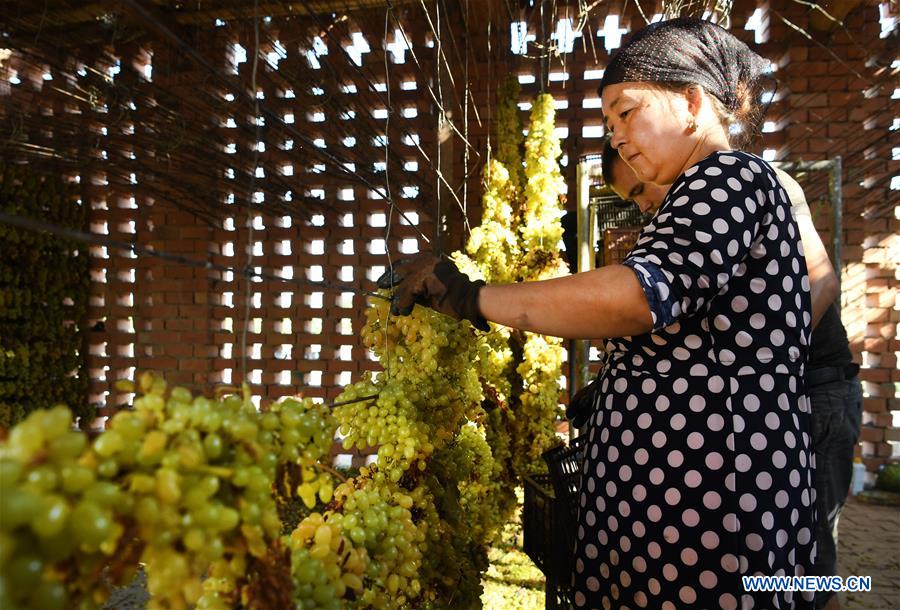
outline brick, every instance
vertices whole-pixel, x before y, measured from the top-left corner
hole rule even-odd
[[[884,440],[884,428],[868,426],[863,426],[860,431],[859,440],[862,442],[879,443]]]

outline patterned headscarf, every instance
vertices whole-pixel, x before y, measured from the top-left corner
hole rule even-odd
[[[626,82],[667,82],[696,84],[720,100],[729,111],[735,111],[739,103],[737,93],[740,84],[754,93],[769,63],[723,28],[708,21],[695,18],[677,18],[652,24],[636,32],[614,56],[605,71],[599,90],[600,95],[606,86]]]

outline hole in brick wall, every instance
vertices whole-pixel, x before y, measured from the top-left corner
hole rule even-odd
[[[90,272],[91,277],[91,281],[99,283],[107,283],[107,269],[91,269]]]
[[[568,127],[563,126],[559,126],[554,129],[554,135],[562,140],[568,137],[569,132]]]
[[[307,278],[312,281],[324,281],[323,266],[319,265],[311,265],[307,272]]]
[[[323,327],[323,322],[322,318],[311,318],[305,325],[306,332],[317,335],[322,333]]]
[[[510,51],[515,54],[522,55],[526,53],[527,49],[527,43],[536,39],[536,35],[528,32],[528,24],[523,21],[510,22]]]
[[[348,239],[342,241],[339,245],[338,249],[340,254],[346,255],[350,255],[354,254],[354,247],[353,240]]]
[[[252,318],[250,324],[249,332],[256,334],[260,334],[262,331],[262,326],[263,322],[262,318]]]
[[[768,42],[769,34],[768,30],[769,26],[769,16],[765,7],[757,7],[745,24],[744,30],[749,30],[754,32],[754,42],[758,44]]]
[[[383,82],[377,82],[379,83],[374,83],[374,90],[378,92],[386,92],[387,90],[387,84]]]
[[[313,173],[324,173],[326,168],[324,164],[314,164],[312,170]]]
[[[532,84],[536,82],[535,76],[531,74],[518,74],[518,80],[520,84]]]
[[[117,207],[120,209],[138,209],[138,206],[134,197],[130,197],[119,198],[117,201]]]
[[[233,217],[226,217],[223,221],[223,229],[227,231],[235,231],[236,229],[235,222]]]
[[[353,335],[353,329],[352,320],[349,318],[341,318],[337,325],[337,329],[339,334],[344,335]]]
[[[236,154],[237,152],[237,148],[236,143],[227,143],[224,148],[224,152],[227,154]]]
[[[89,347],[89,353],[94,356],[107,357],[107,342],[103,342],[96,344],[91,344]]]
[[[122,345],[116,347],[116,351],[117,355],[122,357],[134,358],[134,344],[132,343]]]
[[[373,170],[377,173],[381,172],[385,172],[387,167],[386,163],[381,161],[376,161],[378,162],[373,163]]]
[[[282,175],[287,176],[293,176],[294,174],[294,169],[293,165],[289,164],[286,164],[282,166],[281,171]]]
[[[354,278],[354,266],[342,266],[339,271],[338,276],[339,280],[343,282],[352,282]]]
[[[294,141],[291,139],[285,139],[282,144],[282,148],[287,151],[292,150],[294,145]]]
[[[281,268],[280,276],[285,279],[293,279],[294,275],[293,266],[289,265],[286,265]]]
[[[347,84],[342,84],[340,88],[342,93],[350,94],[354,94],[358,92],[357,86],[352,83]]]
[[[407,211],[402,215],[400,217],[400,224],[410,226],[417,226],[419,223],[419,213],[412,211]]]
[[[253,243],[253,256],[263,256],[263,242],[259,241]]]
[[[306,303],[308,307],[315,308],[322,308],[324,301],[324,292],[313,292],[308,294],[305,298]]]
[[[108,223],[105,221],[101,221],[97,222],[90,222],[90,231],[95,234],[108,235],[109,233]]]
[[[292,255],[292,244],[291,240],[286,239],[276,243],[274,250],[276,254],[281,255]]]
[[[253,293],[251,299],[251,303],[253,308],[262,308],[262,294],[257,292],[258,293]]]
[[[417,197],[419,193],[419,186],[403,186],[401,193],[402,198],[411,199]]]
[[[283,308],[289,308],[292,306],[293,292],[281,292],[278,298],[276,303],[278,307]]]
[[[233,343],[224,343],[220,349],[220,357],[224,359],[231,359],[233,356]]]
[[[387,253],[385,240],[380,238],[370,241],[367,248],[370,254],[382,255]]]
[[[387,137],[384,135],[377,135],[372,138],[372,146],[377,147],[385,147],[387,144]]]
[[[403,136],[402,142],[409,146],[414,146],[420,144],[420,138],[418,134],[414,133],[408,133]]]
[[[584,125],[582,128],[582,137],[587,138],[603,138],[605,131],[603,125]]]
[[[91,209],[98,210],[108,210],[107,202],[104,200],[99,200],[91,199]]]
[[[340,217],[339,222],[340,226],[345,227],[354,227],[354,215],[351,213],[345,213]]]
[[[367,274],[367,278],[371,281],[377,281],[385,272],[387,266],[381,265],[377,265],[369,268]]]
[[[371,361],[378,361],[378,358],[376,354],[373,350],[369,349],[367,350],[366,351],[366,357]]]
[[[385,213],[378,212],[368,215],[367,224],[372,227],[386,227],[387,217]]]
[[[292,328],[293,326],[292,319],[288,317],[284,317],[281,321],[276,321],[274,325],[274,329],[276,333],[283,334],[292,334]]]
[[[381,107],[383,108],[374,108],[372,111],[372,116],[377,120],[388,119],[388,109]]]
[[[235,254],[234,242],[224,242],[222,245],[222,255],[228,257],[233,257]]]
[[[404,170],[406,171],[413,172],[418,171],[418,162],[416,161],[406,161],[404,164]]]
[[[105,307],[105,299],[103,295],[92,295],[89,299],[90,306],[97,307]]]
[[[95,258],[105,259],[109,258],[108,250],[106,246],[90,246],[89,251],[90,255]]]
[[[343,188],[338,191],[338,199],[342,201],[351,201],[355,199],[355,194],[353,188]]]
[[[527,111],[531,109],[532,108],[532,104],[533,103],[525,101],[527,102],[519,102],[517,105],[519,109],[523,111]]]
[[[116,304],[121,306],[130,307],[134,307],[134,293],[128,293],[116,297]]]
[[[261,355],[262,345],[259,343],[253,343],[249,352],[249,357],[252,359],[257,360],[261,359]]]
[[[405,118],[414,118],[418,116],[418,109],[414,106],[410,107],[407,107],[402,110],[402,116]]]
[[[349,371],[343,371],[335,375],[335,381],[336,385],[343,387],[348,385],[352,383],[352,373]]]
[[[327,145],[324,139],[325,138],[317,138],[313,140],[314,147],[315,146],[319,148],[327,148]]]
[[[253,219],[253,228],[256,230],[265,230],[265,227],[262,216],[256,215]]]
[[[348,361],[352,360],[352,345],[341,345],[338,350],[337,359],[344,361]]]
[[[400,89],[404,91],[410,91],[417,90],[417,83],[414,79],[409,81],[405,81],[401,82]]]
[[[343,308],[351,308],[353,305],[353,300],[354,294],[349,292],[342,292],[336,299],[336,306]]]
[[[275,349],[274,356],[276,359],[285,360],[291,359],[292,355],[293,346],[290,344],[281,344]]]
[[[262,370],[258,369],[254,369],[250,371],[248,376],[250,383],[255,384],[262,384]]]
[[[116,329],[120,332],[131,334],[135,334],[135,327],[133,317],[129,317],[125,319],[116,320]]]
[[[229,332],[234,332],[234,317],[227,317],[222,320],[220,327],[222,331]]]
[[[279,385],[286,386],[291,385],[291,370],[283,370],[278,373],[278,377],[277,382]]]
[[[325,219],[324,215],[320,214],[316,214],[311,217],[310,222],[311,226],[325,226]],[[322,195],[324,198],[324,190]]]
[[[229,291],[221,292],[221,304],[226,307],[234,307],[234,293]],[[226,320],[230,320],[230,318],[226,318]]]
[[[321,355],[321,349],[322,349],[320,344],[309,344],[304,351],[304,359],[311,360],[318,360]]]
[[[313,387],[317,387],[321,386],[322,376],[322,371],[310,371],[306,373],[306,384]]]
[[[418,241],[416,238],[406,238],[401,241],[400,248],[400,252],[404,254],[410,254],[419,252]]]

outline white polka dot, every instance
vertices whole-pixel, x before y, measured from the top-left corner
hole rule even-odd
[[[691,190],[700,190],[706,187],[706,181],[702,179],[697,179],[688,184],[688,188]]]
[[[755,551],[760,551],[763,547],[763,540],[757,533],[752,533],[747,535],[745,539],[746,544],[749,549]]]
[[[720,202],[724,202],[728,200],[728,193],[724,190],[720,188],[714,188],[710,193],[710,195],[715,201]]]
[[[724,464],[724,460],[721,454],[717,452],[712,452],[706,455],[705,462],[706,466],[711,470],[717,470],[721,468]]]
[[[682,521],[686,527],[694,527],[698,524],[700,519],[697,511],[693,509],[686,509],[682,514]]]
[[[700,486],[702,482],[702,475],[696,470],[690,470],[684,475],[685,486],[692,488],[696,488]]]

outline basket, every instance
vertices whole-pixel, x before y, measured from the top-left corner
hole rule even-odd
[[[566,505],[558,500],[554,493],[549,474],[541,474],[525,476],[523,519],[523,548],[525,553],[545,575],[545,609],[550,610],[567,608],[572,566],[572,552],[574,541],[573,521]]]
[[[568,608],[568,595],[571,579],[581,471],[587,436],[581,436],[572,440],[568,446],[557,447],[546,452],[542,456],[548,466],[549,473],[525,476],[523,518],[524,538],[523,543],[524,551],[544,574],[546,581],[546,609]]]

